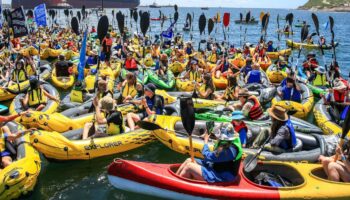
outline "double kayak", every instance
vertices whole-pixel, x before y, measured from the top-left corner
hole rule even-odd
[[[297,49],[301,47],[303,48],[310,49],[319,49],[320,47],[320,45],[319,44],[315,44],[301,43],[295,42],[291,40],[286,40],[286,42],[287,46],[293,48]],[[332,49],[332,45],[330,44],[325,44],[327,45],[322,45],[322,49],[327,50],[328,50]],[[335,41],[334,46],[337,47],[339,43]]]
[[[282,82],[287,76],[287,73],[284,71],[280,69],[279,68],[277,65],[273,64],[271,65],[270,65],[266,71],[266,74],[269,79],[272,83],[276,83],[278,84]]]
[[[329,181],[324,178],[326,177],[320,164],[295,163],[287,162],[270,162],[266,161],[258,163],[256,169],[249,173],[245,172],[243,168],[243,163],[240,164],[237,181],[228,183],[209,183],[180,177],[175,173],[181,164],[160,164],[131,161],[116,159],[108,166],[108,178],[111,185],[118,189],[169,199],[189,200],[198,199],[327,199],[350,199],[349,183],[343,183]],[[266,183],[262,184],[258,175],[262,172],[276,175],[277,179],[281,180],[278,185],[272,186]]]
[[[70,88],[74,85],[75,79],[74,75],[70,75],[66,77],[58,77],[56,74],[56,69],[54,68],[52,72],[51,80],[54,86],[55,86],[62,89],[66,90]]]

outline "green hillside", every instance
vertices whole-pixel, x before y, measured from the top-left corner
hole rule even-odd
[[[328,8],[341,7],[347,4],[349,4],[350,4],[350,0],[309,0],[306,4],[300,7],[300,8],[305,9],[317,8],[321,9]],[[346,5],[348,6],[350,5]]]

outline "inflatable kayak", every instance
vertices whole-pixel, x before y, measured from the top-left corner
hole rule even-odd
[[[168,199],[190,200],[197,199],[236,199],[238,200],[249,199],[322,199],[326,198],[333,199],[350,199],[349,183],[342,183],[329,181],[325,179],[326,177],[320,164],[295,163],[287,162],[270,162],[266,161],[258,163],[257,167],[253,171],[249,173],[244,172],[243,163],[240,164],[237,181],[229,183],[209,183],[201,181],[197,181],[180,177],[175,174],[181,164],[159,164],[116,159],[108,166],[108,178],[111,185],[119,189]],[[258,176],[262,172],[273,174],[277,177],[278,185],[271,186],[270,184],[258,184],[259,177]]]
[[[253,62],[257,62],[260,66],[261,69],[265,71],[266,71],[268,67],[272,64],[272,60],[268,57],[265,57],[264,61],[260,56],[257,61],[254,56],[253,58]]]
[[[286,49],[280,50],[276,52],[267,52],[266,55],[271,59],[276,60],[280,57],[278,56],[285,56],[289,55],[287,56],[291,55],[291,49],[290,48]]]
[[[230,59],[229,58],[229,62],[235,66],[239,67],[240,68],[244,67],[245,65],[246,67],[246,58],[245,60],[241,54],[238,55],[234,57],[236,58]]]
[[[10,105],[10,109],[9,110],[11,115],[14,114],[16,114],[24,111],[28,109],[29,108],[23,108],[21,101],[21,99],[25,97],[25,94],[18,94],[11,103]],[[59,103],[48,98],[47,97],[47,102],[45,107],[40,111],[46,114],[50,114],[56,112],[56,111],[58,107]],[[56,97],[57,98],[59,98],[59,94],[57,90],[51,85],[47,83],[44,83],[42,86],[49,94]]]
[[[67,77],[57,77],[56,74],[56,69],[54,68],[52,72],[51,80],[52,80],[53,85],[61,89],[67,90],[67,89],[72,87],[74,85],[75,79],[74,75],[70,75]]]
[[[11,155],[14,161],[8,166],[0,171],[0,179],[2,180],[0,184],[0,199],[17,199],[22,195],[26,195],[33,190],[36,184],[39,175],[41,170],[41,162],[39,154],[30,143],[29,134],[26,135],[16,140],[14,146],[16,151],[16,155]],[[23,126],[13,122],[9,122],[5,125],[7,125],[13,134],[20,130],[24,130]]]
[[[311,49],[319,49],[320,47],[320,45],[318,44],[313,44],[301,43],[295,42],[291,40],[286,40],[286,43],[288,47],[296,48],[297,49],[301,47],[302,45],[302,48]],[[328,50],[332,49],[332,45],[330,44],[326,44],[328,45],[322,45],[322,49],[327,50]],[[338,43],[336,42],[334,44],[336,48],[338,45]]]
[[[135,73],[137,80],[137,82],[143,84],[143,85],[147,84],[149,80],[149,76],[148,75],[147,70],[140,67],[139,66],[139,70],[136,72]],[[127,73],[129,73],[129,71],[123,68],[121,71],[121,76],[122,80],[125,80],[126,78]]]
[[[183,62],[185,63],[178,62],[180,61],[176,61],[172,63],[171,62],[168,66],[169,71],[170,70],[176,75],[182,72],[186,69],[187,63],[188,61]]]
[[[314,134],[307,134],[296,132],[297,142],[296,146],[290,151],[278,154],[263,150],[261,156],[266,160],[293,161],[297,162],[302,161],[313,162],[317,162],[320,155],[334,155],[331,153],[335,153],[335,148],[337,144],[337,139],[333,136],[325,136]],[[158,140],[171,149],[177,152],[184,154],[189,153],[189,140],[180,117],[156,115],[152,120],[164,129],[159,129],[152,132]],[[206,122],[204,121],[196,120],[194,131],[192,132],[194,155],[199,158],[203,157],[201,152],[205,143],[201,135],[206,131]],[[254,138],[260,133],[261,129],[255,126],[252,127],[248,126],[248,127]],[[254,154],[259,150],[257,149],[243,148],[245,154]],[[209,145],[210,149],[213,149],[215,141],[210,139]],[[220,126],[220,123],[216,123],[215,126]],[[252,143],[249,138],[248,144]],[[330,145],[326,145],[328,141]]]
[[[147,70],[149,82],[153,83],[157,88],[165,90],[171,90],[174,88],[175,84],[175,78],[173,73],[171,70],[167,70],[166,77],[162,78],[155,73],[155,71],[151,70]]]
[[[1,87],[0,88],[0,101],[4,101],[14,99],[17,94],[21,93],[26,92],[30,85],[29,84],[29,80],[16,84],[18,83],[15,83],[5,88]],[[45,65],[41,65],[39,69],[40,70],[40,74],[39,76],[40,80],[47,80],[50,78],[51,74],[51,68],[49,64],[43,64]],[[7,84],[7,82],[2,83],[5,84]]]
[[[278,69],[278,66],[274,64],[272,65],[270,65],[266,71],[266,74],[269,79],[272,83],[276,83],[278,84],[282,82],[287,76],[287,73],[285,71]]]
[[[86,102],[90,100],[94,97],[94,94],[86,93],[86,97],[82,103],[78,102],[73,102],[71,101],[71,97],[72,93],[70,93],[66,95],[61,101],[59,106],[59,110],[62,111],[72,108],[80,106]]]
[[[216,89],[220,89],[223,90],[227,88],[227,86],[228,82],[227,77],[226,77],[222,75],[218,78],[216,78],[215,73],[214,71],[212,74],[212,80],[214,85]]]
[[[325,95],[327,93],[326,88],[327,87],[323,87],[315,86],[307,81],[308,79],[307,75],[304,72],[302,67],[298,67],[298,74],[297,78],[298,78],[300,82],[305,83],[312,92],[314,95],[315,96],[319,98],[321,94]]]
[[[61,134],[56,132],[36,131],[30,135],[30,141],[33,146],[47,158],[50,160],[60,161],[71,160],[88,160],[104,156],[116,154],[137,148],[156,140],[154,136],[148,131],[140,129],[130,132],[111,136],[81,140],[83,129],[79,129],[77,130],[71,131]]]
[[[301,90],[302,90],[301,99],[301,103],[292,101],[286,101],[284,100],[282,101],[280,96],[276,95],[276,97],[272,99],[272,105],[278,105],[284,108],[289,111],[294,112],[293,116],[300,118],[306,118],[309,113],[312,109],[314,101],[314,97],[310,89],[304,84],[300,84]]]

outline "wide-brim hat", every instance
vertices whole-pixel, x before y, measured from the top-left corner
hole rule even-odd
[[[244,88],[240,90],[238,94],[238,97],[246,97],[250,96],[248,89]]]
[[[286,121],[288,120],[288,116],[287,111],[286,109],[280,106],[271,106],[273,107],[267,110],[270,116],[280,121]]]
[[[236,111],[232,112],[231,120],[241,120],[245,118],[245,116],[244,116],[242,111]]]
[[[156,89],[156,86],[154,84],[150,83],[144,86],[146,87],[144,89],[149,91],[153,93],[155,93]]]
[[[214,128],[213,132],[216,138],[221,141],[231,141],[235,139],[234,134],[234,129],[232,125],[233,124],[227,123],[222,123],[221,125]]]

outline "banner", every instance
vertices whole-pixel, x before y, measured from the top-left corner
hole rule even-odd
[[[26,26],[25,16],[22,8],[20,7],[12,11],[10,16],[12,24],[11,23],[12,27],[14,35],[14,38],[16,38],[28,35],[28,30]]]
[[[175,23],[175,22],[171,24],[169,28],[165,31],[164,30],[161,34],[162,37],[167,38],[172,38],[173,36],[173,27]]]
[[[84,37],[82,42],[82,46],[80,52],[80,59],[78,67],[78,80],[80,81],[84,80],[84,70],[86,62],[86,56],[87,40],[87,29],[84,34]]]
[[[46,15],[46,6],[45,4],[41,4],[37,6],[34,9],[34,15],[35,21],[38,27],[40,26],[45,27],[47,26]]]

